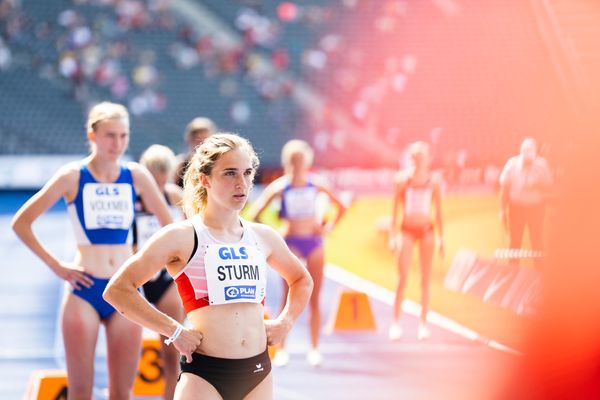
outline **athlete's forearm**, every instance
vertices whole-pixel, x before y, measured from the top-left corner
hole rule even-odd
[[[337,226],[339,222],[342,218],[346,211],[346,207],[342,205],[341,204],[338,208],[336,215],[336,216],[333,221],[333,227]]]
[[[137,291],[135,285],[124,280],[117,273],[110,281],[103,294],[103,298],[113,306],[121,314],[128,319],[142,326],[152,330],[164,336],[169,337],[175,330],[178,325],[177,321],[156,309]]]
[[[307,272],[303,277],[290,284],[286,304],[279,316],[278,319],[289,321],[290,327],[300,315],[308,303],[312,293],[313,287],[313,280]]]
[[[266,209],[267,205],[263,200],[259,198],[250,208],[248,215],[249,220],[256,222],[261,222],[261,216],[265,209]]]

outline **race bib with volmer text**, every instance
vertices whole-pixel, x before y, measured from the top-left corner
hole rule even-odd
[[[266,295],[267,271],[267,265],[264,255],[255,246],[235,244],[229,245],[208,244],[206,249],[205,258],[205,268],[210,304],[215,305],[244,302],[258,303],[262,302]]]
[[[132,196],[132,188],[130,184],[120,183],[111,184],[105,183],[86,183],[83,188],[83,201],[84,221],[86,229],[129,229],[132,223],[134,215]]]

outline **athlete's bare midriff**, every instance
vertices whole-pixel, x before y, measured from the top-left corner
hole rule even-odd
[[[322,229],[318,222],[313,218],[305,218],[303,219],[299,219],[287,220],[284,227],[282,232],[284,237],[291,236],[308,236],[321,235]]]
[[[413,214],[409,215],[405,214],[402,220],[402,225],[407,227],[414,228],[422,228],[429,225],[433,223],[431,216],[426,214]]]
[[[429,176],[427,179],[419,180],[413,180],[412,186],[405,186],[409,184],[404,182],[404,199],[402,221],[402,226],[418,229],[423,228],[433,223],[431,212],[433,203],[430,196],[429,200],[411,198],[413,203],[408,205],[406,201],[411,201],[407,198],[409,190],[423,191],[424,190],[429,191],[434,189],[426,184],[430,180]]]
[[[76,254],[74,262],[84,268],[85,272],[98,278],[110,278],[127,259],[133,254],[132,247],[130,244],[124,244],[120,245],[80,245]]]
[[[236,304],[214,305],[194,310],[188,313],[188,319],[193,330],[201,332],[203,336],[201,345],[195,352],[215,357],[236,359],[252,357],[266,350],[266,333],[263,316],[263,305],[256,303],[234,303]]]

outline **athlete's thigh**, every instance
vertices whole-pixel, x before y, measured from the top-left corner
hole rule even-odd
[[[402,234],[401,246],[397,256],[399,272],[404,274],[407,273],[411,263],[414,245],[414,240],[412,236],[408,234]]]
[[[136,373],[141,350],[142,332],[142,328],[138,325],[126,319],[117,312],[115,312],[105,322],[106,333],[107,353],[108,369],[110,382],[114,383],[121,386],[127,386],[132,385]]]
[[[244,397],[244,400],[269,400],[273,398],[273,390],[272,373],[270,372],[249,394]]]
[[[92,305],[83,299],[67,290],[63,298],[61,314],[61,322],[63,330],[63,336],[77,338],[77,335],[83,335],[82,339],[86,340],[92,338],[94,347],[96,341],[101,321],[98,314]]]
[[[207,381],[196,375],[189,373],[182,373],[176,387],[174,398],[176,400],[195,400],[199,399],[208,400],[222,400],[222,398],[216,389]]]
[[[323,276],[324,262],[324,250],[323,246],[319,246],[312,251],[309,256],[307,260],[307,268],[312,278],[314,283],[313,292],[318,294],[321,286]]]
[[[69,376],[70,385],[75,386],[87,385],[91,389],[93,379],[94,357],[100,323],[99,316],[93,307],[86,301],[68,291],[64,295],[61,314],[61,322],[68,376]]]
[[[421,272],[424,276],[428,277],[430,273],[432,265],[434,251],[435,245],[435,236],[433,232],[431,232],[424,235],[424,236],[419,243],[419,256],[420,260]]]

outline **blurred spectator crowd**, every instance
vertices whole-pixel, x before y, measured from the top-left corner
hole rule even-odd
[[[192,73],[194,78],[216,83],[218,93],[198,93],[199,101],[209,101],[216,95],[227,103],[226,122],[211,114],[221,127],[241,131],[252,138],[265,134],[265,127],[281,136],[281,143],[292,137],[305,138],[315,147],[317,166],[398,166],[401,162],[401,149],[413,140],[426,140],[432,144],[434,164],[447,167],[451,174],[466,166],[501,162],[524,133],[531,134],[536,132],[510,132],[510,137],[483,144],[471,138],[488,133],[477,131],[488,126],[457,122],[469,111],[434,100],[448,88],[428,78],[432,60],[444,59],[446,49],[419,42],[420,38],[460,14],[460,9],[451,7],[452,2],[411,3],[405,0],[313,0],[300,2],[273,0],[204,1],[194,0],[65,0],[53,2],[38,2],[26,0],[0,0],[0,72],[26,65],[39,76],[62,84],[73,99],[86,107],[100,99],[107,98],[126,104],[134,117],[170,114],[182,108],[182,99],[167,89],[171,75]],[[230,31],[211,29],[181,12],[181,4],[194,8]],[[427,49],[433,56],[423,60],[419,49]],[[446,80],[458,81],[454,75],[447,74]],[[503,144],[503,149],[494,148],[493,142]],[[486,122],[493,126],[494,115]],[[312,95],[302,98],[300,92]],[[433,4],[446,4],[444,9]],[[484,145],[488,154],[480,151]]]

